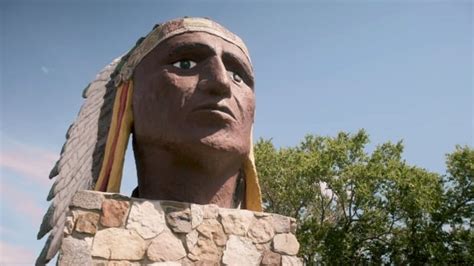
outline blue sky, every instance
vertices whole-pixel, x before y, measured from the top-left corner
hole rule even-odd
[[[0,264],[30,264],[41,248],[43,241],[34,241],[41,217],[48,205],[45,200],[51,182],[46,177],[59,153],[69,124],[73,122],[82,103],[81,92],[102,67],[131,48],[138,38],[147,34],[154,24],[181,16],[202,16],[212,18],[243,38],[249,48],[255,69],[256,81],[257,108],[254,138],[271,138],[278,147],[296,145],[308,133],[333,136],[340,131],[355,132],[363,127],[372,139],[368,149],[384,142],[403,140],[405,147],[404,157],[409,163],[440,173],[445,171],[445,154],[452,151],[456,144],[473,146],[474,119],[473,102],[473,3],[469,1],[221,1],[21,1],[7,0],[0,3],[0,85],[1,187]],[[126,161],[124,194],[129,194],[135,182],[133,158],[129,153]]]

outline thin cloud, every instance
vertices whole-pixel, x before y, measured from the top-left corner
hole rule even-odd
[[[41,66],[41,70],[44,74],[48,74],[50,72],[49,68],[45,67],[46,66]]]
[[[21,246],[15,245],[2,241],[0,241],[0,265],[10,265],[14,264],[29,265],[33,265],[35,260],[35,256],[34,252],[30,249]]]
[[[17,213],[22,216],[26,219],[30,221],[36,227],[41,221],[44,212],[43,208],[39,205],[38,201],[32,197],[32,193],[25,193],[13,186],[12,186],[5,182],[4,181],[0,187],[0,193],[2,196],[2,205],[11,206],[11,210]]]
[[[9,148],[2,149],[0,153],[0,167],[11,171],[35,183],[45,186],[49,186],[50,182],[48,178],[49,172],[60,155],[37,147],[27,145],[16,141],[8,141]]]
[[[9,228],[5,227],[2,225],[0,225],[0,239],[3,238],[5,237],[3,236],[10,236],[14,234],[15,232],[15,231]]]

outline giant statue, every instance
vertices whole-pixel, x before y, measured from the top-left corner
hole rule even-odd
[[[125,152],[131,134],[137,172],[138,186],[133,193],[134,197],[156,200],[169,200],[203,204],[214,204],[227,208],[241,208],[261,212],[261,196],[253,158],[252,131],[255,109],[254,77],[252,65],[247,48],[240,38],[215,22],[204,18],[183,18],[169,21],[156,27],[145,37],[141,38],[129,52],[104,68],[82,93],[85,100],[76,120],[69,128],[60,158],[49,176],[56,179],[47,198],[53,202],[45,215],[37,238],[50,234],[36,264],[45,264],[54,257],[60,246],[67,212],[73,196],[78,190],[93,190],[119,193]]]

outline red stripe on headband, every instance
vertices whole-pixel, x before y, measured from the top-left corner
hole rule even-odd
[[[112,143],[111,153],[109,153],[109,157],[108,160],[105,174],[104,179],[100,187],[100,191],[105,192],[106,192],[107,186],[109,181],[113,163],[114,162],[115,152],[119,136],[123,118],[126,106],[127,98],[129,87],[129,81],[128,81],[126,82],[125,82],[122,88],[120,98],[120,102],[118,116],[118,121],[115,130],[116,135],[115,133],[114,139]]]

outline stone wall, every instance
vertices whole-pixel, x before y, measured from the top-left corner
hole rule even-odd
[[[302,265],[301,260],[296,257],[299,247],[295,234],[296,224],[294,219],[275,214],[220,208],[215,205],[202,205],[165,201],[153,201],[126,197],[119,194],[104,193],[89,191],[81,191],[74,196],[66,222],[59,260],[59,265],[258,265]]]

